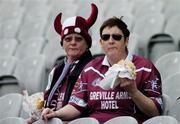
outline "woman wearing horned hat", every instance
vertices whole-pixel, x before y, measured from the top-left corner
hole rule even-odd
[[[65,51],[66,53],[66,57],[57,65],[53,68],[49,75],[49,81],[46,89],[44,93],[44,98],[45,102],[44,106],[46,109],[53,110],[57,110],[61,108],[67,104],[69,100],[72,90],[79,75],[84,66],[93,58],[89,49],[91,47],[92,41],[89,31],[90,27],[95,23],[97,17],[98,11],[98,10],[95,4],[91,4],[92,11],[90,16],[88,19],[84,19],[84,18],[79,16],[71,17],[65,20],[63,24],[61,24],[61,19],[62,13],[59,14],[55,19],[54,23],[54,27],[57,33],[61,36],[61,40],[60,43],[62,47]],[[30,124],[34,122],[33,118],[30,118],[26,121]],[[53,50],[52,53],[53,55]]]
[[[66,121],[67,120],[71,120],[80,117],[84,111],[88,111],[88,116],[96,119],[102,124],[113,118],[121,116],[130,116],[134,118],[138,121],[138,124],[141,124],[148,119],[152,117],[161,115],[163,110],[162,87],[161,77],[160,74],[152,62],[144,58],[129,52],[127,46],[129,41],[129,37],[130,33],[126,24],[122,20],[121,18],[116,17],[112,17],[104,21],[100,28],[99,32],[101,37],[99,41],[102,48],[104,50],[105,56],[101,56],[94,59],[85,66],[78,79],[74,88],[70,99],[67,105],[60,109],[56,111],[45,109],[42,113],[42,117],[46,120],[56,117]]]

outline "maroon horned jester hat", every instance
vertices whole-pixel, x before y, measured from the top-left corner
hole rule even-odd
[[[77,33],[83,36],[85,39],[87,43],[89,48],[91,47],[92,41],[91,37],[88,31],[90,28],[95,22],[97,18],[98,10],[97,6],[96,5],[92,3],[91,6],[91,14],[89,18],[87,19],[82,18],[84,17],[79,16],[71,17],[65,20],[62,26],[61,21],[61,19],[62,13],[58,14],[56,18],[55,19],[54,23],[54,27],[56,31],[61,37],[61,44],[62,46],[62,41],[65,36],[72,33]]]

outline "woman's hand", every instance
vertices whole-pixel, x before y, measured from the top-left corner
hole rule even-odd
[[[44,119],[46,121],[51,118],[56,117],[56,111],[54,111],[54,110],[49,108],[45,108],[42,112],[41,117],[42,115],[42,119]]]
[[[132,95],[138,91],[135,80],[131,80],[126,78],[120,78],[120,87],[125,89],[130,95]]]
[[[150,117],[159,115],[159,112],[156,106],[152,100],[153,99],[151,99],[143,94],[143,93],[138,90],[136,84],[135,80],[131,80],[126,78],[121,78],[120,81],[121,81],[120,83],[120,87],[124,88],[129,94],[129,97],[130,95],[133,101],[140,110],[145,114]]]
[[[26,120],[27,124],[32,124],[33,122],[32,118],[31,117],[27,119]]]

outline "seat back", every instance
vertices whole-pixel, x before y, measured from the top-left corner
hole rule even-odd
[[[129,37],[128,48],[129,52],[136,54],[139,54],[139,36],[137,34],[133,33],[131,33]]]
[[[43,50],[43,54],[46,58],[46,67],[51,69],[55,62],[58,57],[61,56],[65,55],[65,52],[62,47],[61,47],[59,42],[57,41],[54,41],[47,43]],[[53,55],[52,53],[53,50]]]
[[[99,124],[98,120],[97,120],[94,118],[89,117],[85,117],[83,118],[79,118],[71,121],[67,124]]]
[[[163,14],[159,13],[154,13],[156,14],[149,14],[136,19],[133,30],[131,31],[139,35],[140,37],[139,41],[140,41],[139,47],[141,51],[141,55],[146,56],[147,56],[147,51],[148,41],[151,36],[155,34],[159,33],[163,31],[163,29],[165,22],[165,18]]]
[[[172,116],[178,120],[180,123],[180,99],[178,99],[175,103],[169,110],[169,111],[168,115]]]
[[[137,6],[137,9],[135,10],[135,14],[136,18],[142,17],[142,16],[154,13],[162,13],[162,11],[164,7],[164,2],[161,0],[148,0],[150,1],[146,0],[148,1],[144,2],[141,1],[141,4],[138,5],[139,4],[135,4],[139,6]]]
[[[178,98],[180,97],[180,85],[179,81],[180,79],[180,72],[178,73],[176,73],[172,75],[165,79],[163,84],[162,85],[162,92],[168,95],[173,105],[177,99]]]
[[[23,96],[21,94],[15,93],[9,93],[11,94],[7,94],[0,97],[0,119],[2,119],[8,117],[18,117],[20,115],[21,107],[22,109]]]
[[[160,72],[162,81],[163,81],[169,76],[175,73],[180,72],[180,63],[179,65],[180,61],[180,52],[170,52],[172,53],[168,53],[159,58],[156,62],[155,65],[159,71]]]
[[[21,21],[21,17],[17,18],[13,18],[7,19],[2,22],[1,23],[1,28],[0,33],[2,38],[16,38],[17,34],[18,34],[18,30],[20,27]]]
[[[12,56],[3,56],[5,57],[0,57],[0,76],[5,75],[9,75],[13,74],[13,73],[18,62],[18,59],[16,57]]]
[[[149,119],[142,123],[143,124],[179,124],[179,123],[174,117],[170,116],[156,116],[154,117],[153,117]]]
[[[14,76],[18,79],[20,87],[27,90],[29,94],[34,94],[32,93],[40,92],[44,90],[46,85],[48,85],[45,82],[45,72],[46,68],[45,65],[46,65],[45,61],[45,57],[42,55],[37,55],[35,56],[27,57],[21,60],[18,64],[15,70]]]
[[[53,118],[51,119],[46,122],[47,121],[41,120],[41,119],[33,123],[34,124],[63,124],[63,123],[60,119],[56,118]]]
[[[166,115],[168,115],[168,113],[172,105],[172,102],[170,98],[167,94],[163,93],[162,95],[163,101],[163,113],[161,114]]]
[[[18,39],[22,41],[28,39],[26,38],[37,37],[42,37],[44,33],[47,21],[48,20],[39,19],[39,20],[37,19],[35,20],[29,20],[23,23],[21,27],[20,28],[18,35]]]
[[[16,117],[8,117],[6,118],[5,118],[1,120],[0,119],[0,124],[27,124],[26,120],[22,118]]]
[[[10,75],[3,75],[5,76],[0,76],[0,96],[2,96],[9,93],[22,93],[21,90],[20,86],[19,85],[18,81],[14,76]]]
[[[10,56],[14,55],[15,52],[17,47],[18,43],[16,39],[10,39],[6,38],[8,39],[1,39],[0,42],[0,56]]]
[[[119,116],[121,117],[116,117],[111,119],[104,123],[105,124],[138,124],[137,120],[134,118],[130,116]]]
[[[92,54],[92,55],[96,55],[104,53],[103,52],[103,51],[100,45],[100,42],[98,41],[94,41],[93,40],[92,45],[90,49],[90,50]]]
[[[157,60],[159,58],[167,53],[173,52],[178,50],[178,47],[175,45],[174,40],[171,35],[163,33],[159,33],[154,35],[149,39],[148,44],[148,57],[151,61],[155,63]]]
[[[178,45],[178,44],[180,41],[180,35],[179,34],[180,30],[180,26],[178,22],[180,19],[180,15],[178,10],[178,14],[175,15],[170,18],[168,18],[167,23],[165,27],[164,32],[170,34],[174,39],[176,45]],[[178,8],[179,9],[180,11],[180,8]]]
[[[26,57],[32,56],[33,55],[37,55],[41,53],[43,48],[45,44],[45,40],[41,37],[35,37],[37,38],[32,38],[26,39],[26,42],[25,40],[21,42],[21,43],[18,47],[16,52],[15,55],[17,58],[22,59]]]

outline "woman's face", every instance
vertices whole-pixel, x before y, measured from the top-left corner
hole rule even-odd
[[[105,27],[102,32],[101,41],[100,39],[101,46],[107,56],[112,56],[116,55],[121,56],[127,54],[126,49],[126,48],[128,44],[128,38],[125,39],[124,35],[120,29],[116,26],[112,26],[114,27]]]
[[[64,37],[63,42],[63,47],[67,55],[67,58],[73,61],[78,59],[86,50],[88,47],[88,46],[85,40],[81,35],[73,33],[74,34],[70,34]]]

